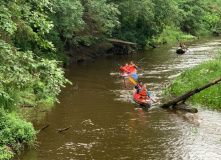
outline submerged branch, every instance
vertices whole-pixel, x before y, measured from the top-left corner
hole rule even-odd
[[[61,132],[60,133],[67,130],[71,128],[73,126],[69,126],[69,127],[62,129],[57,129],[57,132]]]
[[[49,127],[51,124],[49,122],[49,124],[40,129],[41,130],[43,130]]]

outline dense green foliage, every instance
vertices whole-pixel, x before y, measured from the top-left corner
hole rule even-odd
[[[119,5],[119,9],[121,13],[119,18],[121,25],[120,30],[118,27],[114,33],[114,37],[121,39],[130,41],[138,43],[138,46],[144,47],[149,43],[153,43],[155,39],[161,39],[164,35],[165,30],[168,26],[177,30],[177,29],[196,36],[207,35],[212,33],[213,31],[220,32],[220,17],[220,2],[215,0],[208,2],[201,0],[180,0],[176,1],[174,0],[170,1],[162,0],[123,0],[119,1],[109,0],[114,2]],[[179,34],[182,35],[182,33]]]
[[[221,73],[221,63],[220,58],[217,60],[207,61],[192,69],[184,71],[181,75],[174,79],[170,86],[167,88],[165,88],[165,92],[173,94],[175,96],[181,95],[190,90],[195,90],[193,89],[198,88],[220,77]],[[190,96],[190,100],[194,103],[199,103],[209,107],[217,108],[221,108],[220,94],[221,96],[221,84],[219,83],[206,89],[198,93],[191,97]]]
[[[33,125],[29,122],[22,120],[14,114],[6,114],[4,110],[2,109],[0,109],[0,145],[1,143],[0,150],[0,159],[8,159],[12,157],[13,155],[12,151],[6,150],[6,147],[10,147],[10,150],[12,150],[16,153],[20,153],[21,149],[25,146],[24,145],[32,147],[34,147],[35,144],[36,146],[35,138],[36,140],[36,135],[35,137],[36,132],[33,127]]]
[[[58,57],[61,57],[61,53],[65,50],[70,50],[72,46],[77,46],[82,45],[87,47],[95,43],[102,41],[104,37],[110,37],[138,43],[138,47],[144,48],[149,43],[153,43],[155,39],[161,38],[168,27],[198,36],[211,34],[213,32],[220,32],[221,26],[221,19],[220,2],[217,0],[206,2],[202,0],[173,0],[169,1],[163,0],[122,0],[118,1],[114,0],[102,0],[98,1],[94,0],[70,0],[66,1],[62,0],[50,0],[52,9],[53,11],[48,10],[48,20],[53,22],[54,26],[46,36],[56,46]]]
[[[14,154],[6,148],[10,148],[17,153],[25,146],[32,147],[35,143],[35,132],[32,124],[20,119],[19,115],[15,112],[21,106],[32,105],[36,105],[40,102],[56,102],[56,95],[60,94],[60,89],[68,80],[64,78],[64,72],[58,67],[58,62],[42,58],[44,54],[55,49],[52,44],[45,37],[45,33],[48,33],[51,28],[52,24],[51,22],[46,20],[47,15],[46,14],[45,9],[49,9],[50,3],[46,0],[39,1],[33,0],[26,2],[14,0],[6,1],[0,1],[0,47],[0,125],[0,159],[8,159]]]

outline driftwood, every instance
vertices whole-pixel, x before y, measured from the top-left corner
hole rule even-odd
[[[61,132],[60,133],[67,130],[71,128],[73,126],[69,126],[69,127],[62,129],[57,129],[57,132]]]
[[[49,122],[49,124],[40,129],[41,130],[43,130],[49,127],[51,124]]]
[[[193,90],[187,92],[180,96],[175,99],[161,105],[160,107],[165,108],[169,108],[171,106],[174,108],[179,109],[179,106],[175,106],[180,102],[185,103],[186,100],[190,97],[197,93],[198,93],[203,90],[213,85],[219,83],[217,82],[221,81],[221,77],[218,78],[203,86],[199,88],[197,88]],[[193,108],[191,109],[186,109],[186,111],[193,112],[191,113],[196,113],[197,111],[198,110]],[[185,109],[186,108],[182,107],[183,110],[185,110]]]

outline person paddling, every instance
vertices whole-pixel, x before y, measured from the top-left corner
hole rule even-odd
[[[180,45],[181,49],[185,49],[186,47],[184,43],[180,43]]]
[[[139,68],[132,62],[134,61],[131,61],[130,66],[131,70]]]
[[[150,96],[151,98],[151,96],[149,92],[146,88],[146,85],[144,85],[142,89],[141,88],[140,93],[141,97],[139,98],[151,100]]]
[[[140,82],[135,86],[136,91],[137,89],[137,93],[138,95],[143,87],[143,85],[142,81],[138,81]]]
[[[127,62],[123,68],[121,65],[120,70],[127,73],[130,73],[129,66]]]

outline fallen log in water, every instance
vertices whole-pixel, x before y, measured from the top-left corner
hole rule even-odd
[[[49,122],[49,124],[40,129],[41,130],[43,130],[49,127],[51,124]]]
[[[57,132],[61,132],[60,133],[67,130],[71,128],[73,126],[69,126],[69,127],[62,129],[57,129]]]
[[[198,112],[197,109],[193,108],[186,108],[186,110],[184,106],[183,108],[183,104],[181,109],[179,106],[180,105],[176,105],[180,102],[185,103],[186,100],[190,97],[197,93],[198,93],[203,90],[213,85],[219,83],[217,82],[221,81],[221,77],[220,77],[216,79],[199,88],[197,88],[193,90],[187,92],[180,96],[175,99],[161,105],[160,107],[164,108],[168,108],[172,106],[173,108],[178,109],[180,108],[181,110],[185,110],[189,112],[195,113]]]

